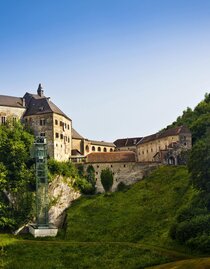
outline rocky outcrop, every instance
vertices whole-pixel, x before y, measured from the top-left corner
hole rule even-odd
[[[49,214],[49,222],[51,223],[57,227],[61,227],[65,218],[66,213],[66,209],[71,205],[72,201],[73,201],[81,196],[79,195],[81,195],[79,191],[75,191],[71,186],[71,179],[67,178],[64,179],[62,176],[56,176],[56,177],[49,185],[49,207],[50,205]]]

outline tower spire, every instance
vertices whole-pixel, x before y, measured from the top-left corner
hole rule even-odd
[[[40,97],[44,96],[44,94],[43,87],[41,83],[39,83],[37,91],[37,93]]]

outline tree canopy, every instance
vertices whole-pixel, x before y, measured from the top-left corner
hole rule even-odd
[[[30,162],[30,149],[34,139],[33,135],[24,129],[24,126],[20,122],[12,123],[8,121],[5,125],[0,125],[0,229],[5,229],[14,227],[27,219],[31,211],[32,201],[32,194],[30,191],[35,185],[35,180],[33,175],[32,162]]]

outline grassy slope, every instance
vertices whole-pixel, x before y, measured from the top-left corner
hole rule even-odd
[[[57,269],[76,268],[80,269],[84,268],[89,269],[130,269],[138,268],[138,269],[157,264],[164,263],[180,259],[187,258],[174,252],[153,248],[131,243],[119,243],[87,242],[86,243],[78,242],[60,241],[26,240],[15,239],[11,236],[5,235],[0,235],[0,269],[38,269]]]
[[[134,185],[125,192],[118,192],[114,193],[109,196],[105,196],[101,195],[93,197],[80,199],[75,202],[68,212],[68,224],[65,239],[73,241],[113,241],[136,242],[145,242],[154,245],[164,246],[171,244],[168,236],[168,232],[178,209],[184,204],[188,203],[192,196],[194,191],[189,185],[188,174],[185,167],[161,167],[154,172],[146,179]]]
[[[13,237],[5,235],[0,235],[0,268],[10,269],[27,268],[33,269],[42,268],[49,269],[58,268],[63,269],[67,268],[114,269],[128,269],[143,268],[154,265],[189,258],[187,254],[180,254],[179,251],[185,253],[185,251],[174,245],[168,237],[168,231],[175,217],[177,210],[184,204],[188,203],[195,191],[188,184],[188,175],[185,167],[163,167],[158,169],[148,178],[134,185],[128,191],[114,193],[110,195],[97,195],[93,197],[84,197],[76,201],[68,211],[67,226],[64,237],[65,242],[58,238],[50,241],[12,239]]]
[[[170,263],[162,265],[154,266],[155,267],[150,267],[147,269],[209,269],[210,267],[210,258],[200,258],[196,259],[186,260]]]

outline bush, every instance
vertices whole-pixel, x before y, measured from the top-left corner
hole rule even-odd
[[[86,194],[90,194],[92,190],[92,185],[84,178],[77,177],[74,183],[73,187],[79,190],[80,191],[82,192],[80,193]]]
[[[51,160],[48,160],[48,168],[49,172],[53,175],[61,175],[63,176],[75,178],[78,174],[78,171],[74,164],[70,162],[59,162],[53,159],[49,159]]]
[[[128,186],[123,182],[122,181],[118,183],[120,184],[117,185],[117,191],[124,191],[128,190]]]
[[[105,191],[106,192],[110,191],[112,187],[113,183],[113,176],[112,172],[109,168],[105,168],[107,169],[102,170],[101,175],[101,182]]]
[[[89,189],[89,193],[87,194],[94,194],[96,190],[96,186],[95,188],[96,183],[95,174],[95,170],[93,166],[91,165],[90,164],[87,168],[86,173],[86,177],[87,181],[91,184],[92,188]]]

